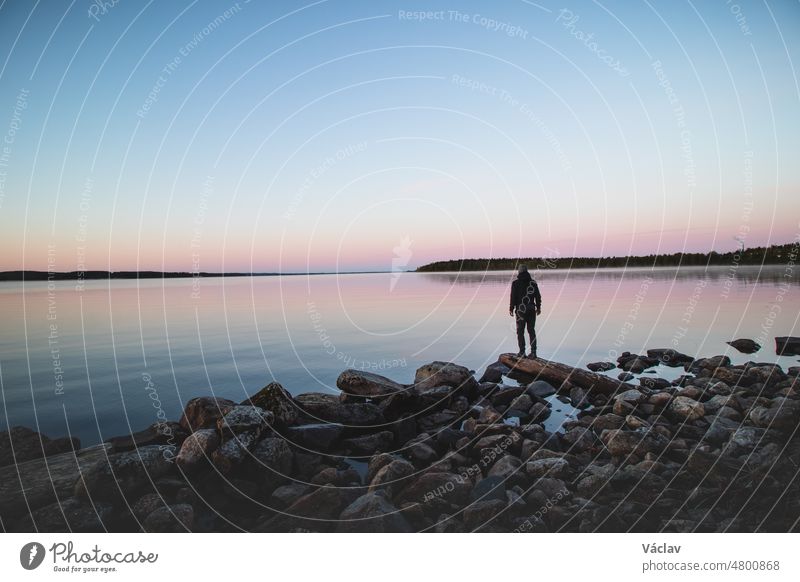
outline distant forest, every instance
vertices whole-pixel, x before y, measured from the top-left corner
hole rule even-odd
[[[798,252],[798,242],[765,247],[756,247],[724,253],[711,252],[707,253],[682,253],[619,257],[539,257],[517,258],[485,258],[438,261],[418,267],[416,272],[469,271],[508,270],[516,269],[519,264],[526,264],[531,271],[538,269],[575,268],[651,267],[699,266],[785,264],[796,261]]]

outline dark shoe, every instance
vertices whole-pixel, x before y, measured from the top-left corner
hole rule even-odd
[[[534,351],[532,351],[528,357],[532,359],[536,359],[537,357],[536,352]]]
[[[520,350],[517,354],[518,357],[525,357],[525,353],[524,349],[522,350]]]

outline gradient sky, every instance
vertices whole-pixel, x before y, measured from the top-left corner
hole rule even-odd
[[[0,8],[0,270],[33,269],[104,269],[316,271],[412,268],[433,260],[467,257],[534,255],[589,256],[734,249],[737,236],[748,246],[791,241],[800,232],[800,92],[795,64],[800,62],[800,5],[796,2],[502,2],[133,2],[41,2],[6,0]],[[424,21],[409,12],[431,11]]]

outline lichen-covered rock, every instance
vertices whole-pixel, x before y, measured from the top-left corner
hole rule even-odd
[[[663,451],[669,443],[668,439],[653,430],[639,430],[635,431],[617,430],[604,430],[601,434],[601,440],[612,455],[617,456],[625,456],[633,454],[641,456],[647,453],[659,453]]]
[[[288,479],[291,473],[294,458],[294,454],[285,439],[278,437],[270,437],[262,440],[252,449],[251,471],[258,476],[258,480],[264,488],[270,491]]]
[[[220,441],[218,433],[215,429],[199,429],[185,439],[175,460],[177,465],[184,471],[192,471],[200,467],[205,466],[211,461],[211,455],[219,445]]]
[[[353,403],[341,402],[337,395],[320,393],[307,393],[296,396],[296,401],[307,416],[316,421],[322,421],[342,424],[346,426],[374,426],[383,424],[385,420],[380,407],[371,403]]]
[[[477,382],[467,367],[448,362],[435,361],[420,367],[416,372],[414,382],[415,386],[419,391],[437,386],[445,385],[457,388],[474,383],[474,387],[477,388]]]
[[[239,405],[233,407],[222,417],[217,422],[217,427],[220,433],[225,438],[238,435],[245,433],[251,433],[256,439],[274,423],[274,415],[269,411],[267,411],[257,406],[249,405]]]
[[[275,421],[281,426],[289,426],[295,423],[298,417],[298,405],[287,391],[277,382],[271,382],[254,395],[245,400],[242,404],[256,406],[268,411],[274,416]]]
[[[166,459],[160,446],[152,445],[128,452],[111,455],[105,460],[100,461],[81,474],[74,486],[75,497],[82,500],[97,500],[117,502],[121,497],[129,499],[152,482],[173,471],[174,464]]]
[[[385,490],[388,497],[392,498],[399,491],[409,484],[409,480],[415,473],[414,465],[402,459],[395,459],[378,469],[369,484],[368,492],[374,492],[380,490]]]

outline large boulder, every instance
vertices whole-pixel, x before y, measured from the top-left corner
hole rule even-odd
[[[343,532],[386,533],[407,533],[413,530],[400,511],[386,498],[382,492],[370,492],[358,498],[343,510],[339,518],[338,531]]]
[[[337,379],[337,387],[347,396],[355,396],[371,398],[377,398],[386,397],[399,392],[406,390],[406,386],[382,376],[374,373],[352,369],[348,369],[341,373]]]
[[[487,366],[478,383],[490,382],[493,383],[500,383],[502,380],[502,376],[510,372],[510,368],[501,362],[498,361]]]
[[[115,453],[133,450],[139,447],[151,445],[163,445],[170,448],[175,453],[189,432],[178,423],[173,421],[155,423],[143,430],[130,434],[112,437],[105,441],[111,445],[111,452]]]
[[[180,421],[180,426],[189,431],[216,427],[217,421],[236,405],[236,403],[227,399],[215,397],[197,397],[188,401],[185,407],[183,415]]]
[[[259,407],[270,412],[274,415],[275,421],[281,426],[290,426],[296,422],[298,415],[298,407],[291,395],[277,382],[272,382],[250,397],[241,404],[246,405],[251,405]]]
[[[200,429],[185,439],[175,460],[177,465],[183,470],[188,472],[207,465],[211,458],[211,454],[216,450],[220,442],[219,436],[216,430],[212,429]]]
[[[435,361],[419,368],[416,372],[414,382],[416,389],[423,391],[438,386],[446,385],[455,388],[467,387],[472,388],[477,388],[477,382],[468,368],[453,363],[447,362]]]
[[[154,481],[170,473],[174,467],[173,463],[166,459],[160,447],[153,445],[128,452],[118,453],[98,462],[82,473],[77,480],[74,487],[74,494],[79,500],[120,502],[121,498],[132,499],[135,494],[143,490]]]
[[[372,426],[379,425],[385,422],[381,408],[371,403],[342,403],[337,395],[321,393],[307,393],[296,396],[296,400],[305,414],[315,420],[342,424],[348,426]]]

